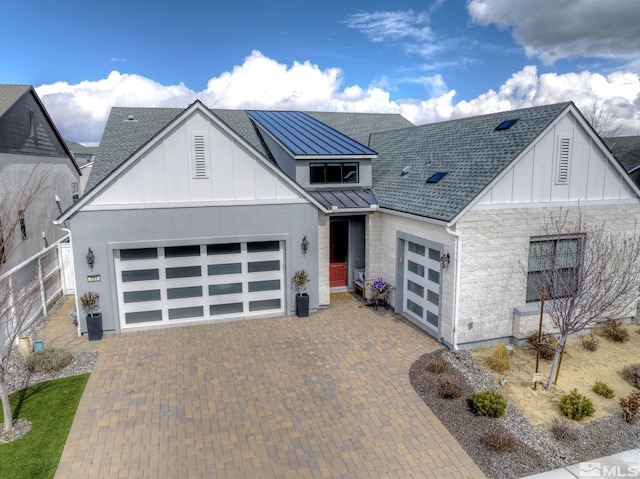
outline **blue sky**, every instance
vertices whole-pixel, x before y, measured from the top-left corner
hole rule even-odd
[[[572,100],[584,111],[605,111],[614,117],[619,134],[640,134],[640,38],[637,25],[640,14],[639,0],[539,0],[516,3],[512,0],[354,1],[243,1],[239,2],[115,0],[109,1],[0,1],[0,83],[33,84],[64,137],[91,145],[98,142],[111,106],[186,106],[197,97],[212,108],[255,108],[399,112],[417,124],[544,103]]]

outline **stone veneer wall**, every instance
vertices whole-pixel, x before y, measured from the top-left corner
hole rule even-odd
[[[507,208],[501,209],[479,209],[468,212],[458,223],[459,230],[463,233],[461,286],[459,320],[458,343],[462,348],[491,344],[524,337],[528,333],[537,330],[539,318],[536,303],[526,304],[526,270],[530,237],[540,236],[540,228],[549,213],[559,214],[562,210],[558,208]],[[582,205],[580,209],[585,223],[596,224],[606,221],[607,228],[614,232],[633,232],[640,215],[640,203],[602,205]],[[514,315],[514,308],[524,308],[528,314]],[[574,217],[578,211],[577,207],[564,208]],[[552,326],[549,319],[545,318],[545,330],[549,331]]]
[[[329,238],[330,234],[330,221],[329,216],[318,210],[318,278],[319,300],[319,305],[326,305],[330,304],[329,262],[330,246]]]

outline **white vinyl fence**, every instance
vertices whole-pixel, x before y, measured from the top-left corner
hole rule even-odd
[[[68,235],[0,276],[0,285],[8,303],[5,310],[8,317],[2,319],[2,334],[4,340],[11,336],[16,340],[31,328],[36,320],[47,313],[51,305],[63,295],[74,294],[75,288],[69,236]]]

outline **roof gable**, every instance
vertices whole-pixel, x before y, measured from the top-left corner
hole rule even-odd
[[[378,152],[379,156],[373,163],[373,189],[380,207],[449,222],[482,193],[494,179],[543,133],[545,129],[569,107],[571,102],[553,105],[543,106],[460,119],[374,134],[370,146]],[[509,119],[519,119],[507,129],[495,130],[499,125]],[[426,183],[437,172],[448,173],[435,183]],[[400,175],[405,167],[411,167],[408,173]]]

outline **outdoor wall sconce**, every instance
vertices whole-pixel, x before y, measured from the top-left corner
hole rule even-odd
[[[442,269],[445,270],[448,268],[450,261],[450,257],[449,253],[443,253],[440,257],[439,259]]]
[[[93,271],[95,260],[95,256],[90,247],[86,256],[87,263],[91,271]]]
[[[306,254],[308,250],[309,246],[309,242],[306,237],[306,234],[303,239],[301,244],[304,254]]]

